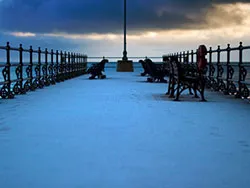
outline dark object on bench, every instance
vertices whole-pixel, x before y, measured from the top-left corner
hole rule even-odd
[[[182,64],[179,62],[177,57],[173,56],[171,57],[170,62],[170,77],[171,75],[169,86],[169,92],[170,96],[168,97],[174,97],[175,94],[175,101],[178,101],[180,95],[183,91],[187,89],[191,90],[191,88],[194,90],[195,98],[199,98],[198,94],[197,96],[197,92],[198,90],[201,96],[201,101],[206,101],[205,97],[204,96],[205,87],[206,79],[205,81],[206,65],[206,61],[205,56],[207,52],[205,46],[202,45],[202,48],[200,45],[198,52],[198,65],[194,64]]]
[[[160,82],[167,83],[167,80],[164,79],[165,75],[166,77],[166,72],[164,67],[163,64],[159,64],[153,63],[150,59],[146,59],[144,60],[146,69],[149,75],[149,77],[147,79],[148,82]],[[142,61],[141,59],[140,61]]]
[[[106,78],[106,74],[105,76],[102,72],[104,71],[105,65],[105,64],[109,62],[108,61],[107,59],[103,59],[100,63],[94,64],[87,70],[87,74],[91,74],[92,75],[88,78],[91,79],[95,79],[96,75],[99,79],[103,79]]]
[[[145,76],[149,74],[148,68],[147,67],[145,61],[141,60],[139,60],[139,64],[140,62],[142,66],[144,71],[145,72],[141,73],[141,76]]]

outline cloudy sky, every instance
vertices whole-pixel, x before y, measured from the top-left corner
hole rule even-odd
[[[0,0],[0,45],[5,45],[5,42],[10,41],[12,45],[16,46],[22,42],[26,48],[32,45],[36,48],[40,46],[44,48],[81,52],[85,53],[89,56],[121,56],[123,49],[123,0]],[[128,21],[128,56],[161,56],[166,53],[195,49],[200,44],[215,47],[219,45],[226,47],[227,42],[237,47],[240,41],[250,46],[250,0],[141,0],[127,0],[128,12],[127,23]]]

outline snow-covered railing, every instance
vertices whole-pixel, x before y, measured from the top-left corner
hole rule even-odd
[[[248,73],[250,70],[250,46],[243,46],[241,41],[239,47],[230,47],[230,44],[227,45],[227,48],[221,49],[219,45],[218,48],[213,50],[212,47],[209,48],[207,56],[208,58],[206,79],[206,83],[207,87],[215,91],[220,91],[227,95],[233,95],[237,98],[241,98],[248,99],[250,98],[250,76]],[[170,56],[178,56],[180,62],[193,63],[197,63],[197,50],[193,50],[189,51],[169,54],[163,56],[163,60],[166,60]]]
[[[57,83],[74,77],[79,76],[85,73],[87,66],[87,56],[82,54],[66,52],[55,50],[48,51],[47,48],[43,50],[39,47],[36,51],[31,45],[29,49],[23,49],[22,44],[17,48],[11,47],[8,41],[6,46],[0,46],[0,58],[2,58],[0,61],[0,69],[2,73],[0,76],[0,97],[9,99],[14,97],[14,95],[20,94],[24,94],[29,91],[33,91],[38,88],[42,88],[46,86],[53,85]]]

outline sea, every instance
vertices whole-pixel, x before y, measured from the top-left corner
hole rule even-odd
[[[235,72],[234,73],[233,80],[234,80],[236,84],[239,79],[239,68],[237,63],[236,62],[232,63]],[[3,76],[2,71],[4,68],[5,64],[4,62],[0,62],[0,88],[4,80]],[[105,65],[105,69],[116,69],[117,63],[118,62],[110,62]],[[249,65],[245,67],[247,69],[246,82],[249,86],[250,88],[250,63]],[[17,79],[15,71],[16,70],[16,66],[11,66],[11,80],[13,80]],[[134,68],[141,68],[142,71],[142,67],[141,65],[138,61],[134,61],[133,64],[134,64]],[[24,78],[27,78],[26,70],[27,66],[24,66],[23,69],[23,74]],[[223,78],[226,78],[226,66],[223,66],[224,69]],[[87,66],[89,67],[93,64],[99,62],[88,62]],[[33,66],[33,75],[35,75],[35,66]],[[16,65],[19,64],[16,62],[11,64]],[[25,65],[28,65],[28,62],[24,62]],[[215,75],[216,77],[217,73],[217,70],[216,70]],[[159,61],[155,63],[161,63]],[[215,68],[215,69],[217,69],[216,65]],[[36,64],[35,61],[34,64]],[[41,73],[42,75],[42,72]]]

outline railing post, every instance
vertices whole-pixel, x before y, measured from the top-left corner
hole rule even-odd
[[[71,63],[70,70],[71,74],[71,78],[74,78],[74,63],[73,52],[71,52],[70,55]]]
[[[44,86],[44,82],[42,78],[41,80],[41,65],[42,67],[41,60],[41,49],[39,46],[38,51],[38,74],[39,84],[39,88],[43,88]]]
[[[7,51],[6,56],[7,54],[6,61],[6,66],[8,67],[7,74],[8,88],[9,97],[12,93],[13,96],[13,94],[11,90],[11,74],[10,70],[11,66],[10,59],[10,47],[9,42],[7,42],[6,51]]]
[[[71,54],[72,64],[72,76],[73,78],[77,76],[76,73],[76,64],[74,56],[74,55],[73,51]]]
[[[74,67],[74,63],[73,52],[70,53],[71,55],[70,54],[71,58],[71,69],[70,67],[71,71],[71,78],[72,78],[76,77],[74,76],[75,74],[74,70],[75,72]]]
[[[230,81],[229,83],[230,75],[230,68],[229,70],[230,62],[230,51],[231,53],[230,49],[231,51],[230,44],[228,44],[227,47],[226,51],[227,49],[227,60],[226,64],[227,70],[226,85],[226,90],[225,88],[224,94],[227,95],[229,94],[229,89]]]
[[[86,73],[87,69],[88,58],[86,54],[84,59],[85,65],[84,75]]]
[[[70,52],[66,52],[67,56],[67,62],[66,60],[67,64],[66,62],[67,66],[66,64],[67,70],[67,79],[70,79],[70,64],[71,60],[70,56]]]
[[[64,60],[63,53],[64,52],[60,51],[60,70],[59,68],[60,72],[59,77],[60,77],[60,81],[64,81],[64,74],[63,76],[64,72],[64,67],[63,62]]]
[[[77,52],[77,60],[79,67],[79,75],[81,75],[82,67],[82,65],[79,59],[79,54]]]
[[[211,88],[213,83],[212,80],[213,80],[212,75],[213,77],[212,72],[212,66],[213,68],[212,61],[212,47],[209,47],[208,55],[209,53],[208,59],[209,57],[208,64],[209,69],[208,72],[208,80],[207,87],[210,88]]]
[[[86,73],[87,67],[87,56],[85,55],[83,55],[83,61],[84,65],[82,73],[82,75]]]
[[[211,68],[212,64],[212,47],[209,47],[209,53],[208,51],[209,55],[209,76],[212,76],[211,72],[212,72]]]
[[[84,73],[85,65],[84,59],[82,54],[80,54],[82,66],[82,71],[81,75],[85,74]]]
[[[48,51],[46,47],[45,50],[45,65],[43,67],[43,74],[46,74],[42,76],[44,76],[44,80],[45,86],[49,86],[50,84],[48,73]]]
[[[194,64],[194,52],[195,51],[191,50],[191,64]]]
[[[76,54],[75,53],[73,54],[75,65],[75,76],[78,76],[79,66],[78,68],[78,63],[76,59]]]
[[[60,51],[56,50],[56,61],[55,72],[55,76],[56,82],[60,82],[59,75],[59,52]]]
[[[70,56],[69,61],[70,59],[69,63],[69,66],[70,78],[73,78],[73,61],[72,52],[69,52],[69,58]]]
[[[76,53],[74,53],[74,57],[76,64],[76,68],[77,76],[79,76],[79,71],[80,67],[79,69],[79,64],[76,57]]]
[[[22,44],[20,44],[19,51],[19,57],[20,71],[20,78],[17,79],[19,79],[18,83],[19,82],[20,89],[20,93],[22,94],[26,93],[23,91],[23,49]]]
[[[195,64],[198,65],[198,50],[197,48],[195,53],[196,55],[196,56],[195,60],[196,58],[195,62],[196,60]]]
[[[37,62],[38,61],[36,65],[35,66],[35,73],[34,82],[32,79],[32,86],[34,89],[34,90],[38,88],[39,87],[40,89],[39,73],[40,69],[39,68],[39,55],[38,51],[36,52],[38,56]],[[32,47],[31,48],[32,50]],[[33,50],[32,51],[33,53]],[[32,71],[33,73],[33,70]]]
[[[82,63],[81,62],[79,53],[77,53],[77,60],[79,64],[79,68],[81,72],[82,70]]]
[[[65,66],[63,66],[64,68],[64,80],[67,80],[68,79],[68,75],[67,62],[67,53],[65,50],[64,55],[65,61],[63,65]]]
[[[56,84],[55,75],[54,66],[55,68],[54,63],[54,54],[55,54],[52,48],[51,50],[51,62],[49,70],[50,72],[50,82],[53,86],[54,85]]]
[[[29,85],[28,86],[31,91],[34,91],[36,89],[36,85],[33,84],[33,49],[31,45],[29,51],[29,57],[30,55],[29,60],[30,58],[28,68],[26,70],[27,75],[29,75],[28,78],[27,83],[26,81],[25,85]],[[27,89],[26,90],[27,92]]]
[[[72,78],[71,77],[71,55],[69,51],[68,54],[68,66],[67,64],[68,70],[68,79]]]
[[[82,63],[80,59],[80,55],[81,54],[77,53],[77,57],[80,69],[81,72],[82,70],[82,66],[83,68]]]
[[[14,94],[11,89],[11,74],[10,70],[11,66],[10,59],[10,46],[8,41],[5,50],[6,48],[6,64],[3,70],[2,69],[2,73],[4,78],[4,85],[2,87],[0,92],[0,96],[5,99],[10,99],[14,98]]]
[[[76,75],[77,77],[79,73],[79,68],[78,63],[76,57],[76,53],[74,53],[74,59],[75,65],[76,69],[75,67]]]
[[[21,43],[18,50],[19,52],[19,63],[15,70],[16,75],[17,79],[16,83],[13,88],[14,93],[17,94],[24,94],[26,93],[23,87],[23,48]]]
[[[217,69],[216,82],[216,86],[215,91],[219,91],[220,87],[220,54],[221,50],[220,52],[220,47],[218,44],[217,53],[217,62],[216,63]]]
[[[183,63],[185,63],[186,59],[186,55],[184,50],[183,53],[183,59],[182,57]]]
[[[241,83],[242,79],[242,72],[243,74],[242,67],[242,63],[243,55],[242,57],[243,52],[243,48],[242,43],[241,41],[240,44],[238,48],[239,50],[239,58],[238,69],[239,73],[237,74],[239,74],[238,83],[238,90],[236,96],[236,98],[241,98],[241,93],[243,88],[242,87],[242,81]]]

